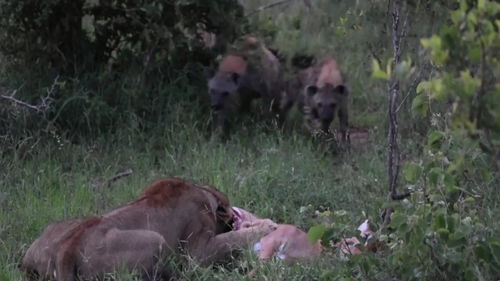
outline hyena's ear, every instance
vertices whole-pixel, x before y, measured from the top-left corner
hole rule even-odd
[[[215,69],[211,67],[208,68],[204,70],[204,75],[207,80],[212,79],[210,78],[214,77],[215,73]]]
[[[238,84],[238,83],[240,79],[240,75],[237,73],[232,73],[231,76],[232,81],[236,84]]]
[[[318,91],[318,87],[313,85],[310,85],[306,87],[306,92],[308,96],[312,96],[316,94]]]
[[[343,85],[339,85],[334,88],[334,91],[342,95],[348,95],[348,91],[347,87],[346,87]]]

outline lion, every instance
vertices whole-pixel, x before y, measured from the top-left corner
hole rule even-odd
[[[235,231],[231,231],[234,215],[227,196],[213,187],[193,184],[177,178],[169,178],[158,181],[147,187],[139,198],[102,216],[58,222],[49,225],[38,239],[34,241],[25,254],[21,267],[33,279],[41,278],[62,281],[72,281],[78,278],[84,279],[100,278],[119,269],[138,270],[146,280],[152,280],[158,276],[168,277],[168,270],[157,266],[161,260],[175,254],[187,254],[204,265],[228,260],[233,251],[249,247],[252,242],[274,230],[277,226],[271,220],[255,222]]]
[[[218,66],[217,71],[210,71],[207,73],[208,87],[208,92],[210,96],[211,106],[215,119],[214,130],[217,135],[224,135],[227,130],[227,124],[231,110],[240,113],[246,113],[250,112],[252,101],[258,99],[262,99],[266,108],[270,108],[270,111],[273,117],[278,117],[280,109],[279,103],[284,87],[281,65],[277,57],[262,43],[257,38],[250,36],[246,36],[243,41],[242,46],[232,53],[223,57]]]
[[[342,140],[347,142],[349,138],[347,130],[348,128],[348,99],[349,91],[345,84],[345,80],[335,60],[331,56],[327,56],[314,65],[300,71],[291,79],[287,82],[287,90],[282,93],[280,109],[284,116],[295,103],[304,116],[305,126],[311,133],[316,134],[318,131],[327,133],[334,118],[338,115]]]

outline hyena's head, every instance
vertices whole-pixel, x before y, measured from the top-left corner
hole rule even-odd
[[[348,91],[344,85],[340,85],[334,86],[330,84],[326,84],[322,87],[318,87],[313,85],[307,86],[305,90],[310,108],[312,117],[318,121],[319,121],[322,130],[327,132],[330,125],[333,120],[338,109],[347,99]]]
[[[210,96],[211,102],[211,108],[215,111],[219,111],[224,110],[227,105],[229,101],[236,93],[238,89],[240,80],[240,75],[236,73],[226,72],[221,72],[216,72],[208,78],[208,91]]]

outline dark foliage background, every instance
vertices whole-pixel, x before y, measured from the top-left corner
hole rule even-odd
[[[211,64],[214,58],[225,50],[226,43],[234,40],[241,32],[244,25],[243,9],[235,0],[209,1],[165,1],[153,0],[143,1],[121,0],[28,0],[18,1],[0,1],[0,50],[4,57],[6,79],[1,82],[9,89],[19,89],[17,96],[28,102],[36,103],[51,90],[51,97],[55,103],[42,114],[34,117],[22,114],[23,108],[18,114],[4,108],[0,109],[1,129],[16,134],[22,129],[31,129],[49,126],[80,133],[97,133],[114,128],[118,123],[141,119],[141,125],[146,125],[147,121],[158,121],[171,98],[173,88],[164,85],[177,85],[184,94],[179,97],[180,101],[187,99],[196,100],[198,94],[188,86],[197,83],[202,86],[202,66]],[[206,48],[200,35],[201,30],[217,34],[217,44],[211,48]]]

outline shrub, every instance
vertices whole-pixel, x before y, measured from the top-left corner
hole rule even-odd
[[[198,61],[207,54],[200,39],[199,30],[216,33],[218,37],[228,41],[232,40],[239,32],[243,11],[235,0],[212,1],[192,0],[188,1],[165,1],[151,0],[143,1],[121,0],[25,0],[19,1],[9,0],[0,3],[0,24],[5,31],[0,36],[0,50],[30,65],[36,65],[45,69],[54,67],[72,72],[77,71],[84,64],[91,69],[96,66],[108,63],[129,65],[130,61],[142,65],[166,61],[184,64],[190,61]]]

